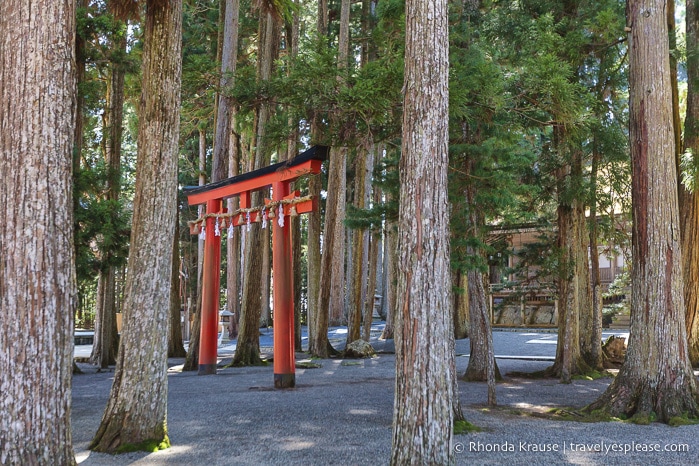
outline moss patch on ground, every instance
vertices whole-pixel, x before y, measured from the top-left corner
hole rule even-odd
[[[454,421],[453,430],[454,435],[461,435],[470,433],[475,432],[481,432],[482,429],[467,421],[463,420]]]
[[[148,440],[135,444],[125,444],[116,449],[116,454],[135,452],[139,451],[143,451],[152,453],[169,448],[171,445],[168,436],[165,436],[165,438],[161,440],[156,440],[152,439]]]

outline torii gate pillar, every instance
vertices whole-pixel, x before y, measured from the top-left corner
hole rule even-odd
[[[274,220],[272,240],[274,288],[273,287],[274,323],[273,331],[274,339],[274,382],[275,388],[290,388],[295,386],[295,363],[294,310],[293,280],[290,221],[286,221],[282,227]],[[283,181],[273,183],[272,188],[273,201],[281,201],[290,194],[289,182]]]
[[[219,318],[218,307],[220,287],[220,260],[221,237],[214,234],[215,224],[214,218],[207,218],[205,222],[205,231],[207,232],[204,244],[204,257],[202,269],[202,296],[200,328],[198,375],[217,374],[217,336],[219,324]],[[220,198],[206,201],[206,213],[216,213],[220,211],[222,202]]]

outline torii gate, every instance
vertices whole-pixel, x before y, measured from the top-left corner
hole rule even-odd
[[[184,189],[189,205],[206,204],[206,215],[190,224],[190,233],[203,235],[205,240],[202,285],[202,302],[198,375],[216,374],[217,357],[218,311],[220,274],[221,232],[236,226],[246,225],[252,222],[270,222],[272,226],[274,328],[274,384],[276,388],[290,388],[295,386],[295,370],[293,280],[290,223],[282,221],[285,217],[311,212],[317,208],[317,200],[309,196],[299,197],[299,191],[290,192],[290,183],[304,175],[320,173],[322,161],[327,158],[328,148],[324,146],[314,146],[293,159],[203,186]],[[272,201],[265,200],[265,206],[251,207],[251,192],[272,187]],[[239,211],[228,213],[222,206],[222,200],[237,195],[241,198]]]

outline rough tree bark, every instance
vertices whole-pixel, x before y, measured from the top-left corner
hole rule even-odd
[[[492,406],[496,405],[495,381],[501,379],[500,371],[494,358],[494,350],[492,332],[485,288],[485,278],[483,273],[477,270],[472,270],[467,273],[470,329],[470,352],[469,363],[463,379],[469,381],[485,381],[488,385],[488,404]]]
[[[334,205],[332,209],[326,208],[325,228],[323,238],[329,238],[328,230],[334,222],[332,248],[324,248],[321,266],[321,291],[323,297],[319,301],[320,310],[327,309],[330,325],[340,325],[344,323],[345,315],[345,285],[346,233],[344,224],[346,213],[346,171],[348,148],[340,141],[340,146],[331,148],[328,178],[328,203],[330,202],[331,188]],[[350,0],[341,0],[337,61],[339,86],[345,86],[346,78],[345,74],[348,66],[349,48]],[[336,127],[342,126],[337,120],[339,115],[335,114],[331,116]],[[323,289],[324,285],[330,292],[326,301]]]
[[[219,93],[213,159],[214,173],[221,173],[221,176],[235,176],[239,174],[239,160],[237,144],[237,136],[234,132],[235,114],[236,110],[233,100],[228,93],[235,83],[234,75],[236,70],[238,49],[240,9],[238,0],[227,0],[220,5],[223,10],[223,18],[221,57],[221,75],[219,83]],[[239,315],[239,253],[240,235],[234,233],[231,237],[227,237],[227,250],[226,275],[227,298],[226,309],[235,315],[231,318],[233,327],[237,328],[237,319]],[[233,197],[226,201],[229,213],[238,209],[238,197]]]
[[[631,275],[631,326],[626,359],[617,376],[602,396],[586,409],[600,409],[614,415],[632,416],[642,421],[654,417],[668,423],[674,416],[698,416],[696,380],[689,361],[686,336],[679,223],[676,170],[667,26],[663,0],[630,0],[626,7],[629,27],[629,86],[633,216],[632,247],[633,261]]]
[[[570,383],[573,375],[587,373],[590,369],[582,357],[580,326],[581,314],[589,303],[589,290],[588,251],[586,245],[584,205],[578,194],[582,176],[582,154],[578,148],[573,148],[569,156],[571,161],[558,169],[557,178],[558,210],[557,208],[559,267],[557,281],[559,306],[557,350],[554,364],[545,371],[547,375],[560,378],[562,383]],[[564,127],[555,127],[554,134],[556,147],[563,153],[569,152]]]
[[[686,308],[686,328],[688,339],[688,347],[690,360],[693,366],[699,365],[699,196],[697,192],[697,181],[695,177],[693,191],[683,185],[679,186],[682,234],[684,296]],[[687,77],[687,91],[686,116],[684,130],[684,141],[685,151],[692,151],[692,166],[696,168],[699,164],[699,54],[699,5],[694,2],[689,2],[686,9],[686,17]]]
[[[174,231],[176,219],[177,166],[180,107],[182,0],[149,0],[146,4],[144,39],[142,92],[139,116],[137,171],[128,274],[125,293],[123,330],[112,389],[101,423],[89,449],[115,453],[121,446],[132,444],[142,448],[169,444],[166,425],[167,403],[167,333],[173,248],[171,244],[164,248],[154,248],[161,240],[161,230]]]
[[[107,170],[106,199],[111,202],[117,202],[120,195],[121,169],[121,151],[123,128],[124,88],[126,69],[120,59],[111,59],[107,82],[106,107],[103,119],[103,149]],[[91,363],[104,368],[115,363],[118,346],[116,319],[116,266],[108,265],[101,270],[98,277],[98,296],[95,317],[95,328],[92,352],[90,359]],[[118,22],[125,22],[135,14],[133,6],[127,4],[125,9],[122,0],[107,1],[107,10]],[[126,53],[127,39],[125,30],[110,38],[110,45],[114,52],[113,56],[121,56]],[[113,251],[102,251],[102,263],[112,264]],[[115,211],[111,215],[117,215]]]
[[[453,315],[454,313],[454,335],[455,339],[463,339],[468,337],[469,333],[469,323],[470,319],[469,315],[468,292],[468,276],[466,272],[462,271],[455,271],[453,274],[453,283],[458,287],[460,291],[454,294]]]
[[[261,311],[262,275],[262,257],[261,250],[262,242],[259,223],[252,223],[246,237],[244,254],[246,258],[244,266],[244,280],[240,324],[236,350],[231,366],[261,365],[262,361],[260,356],[259,333]],[[261,193],[257,192],[252,195],[252,206],[260,205],[262,201]]]
[[[183,371],[193,371],[198,369],[200,332],[201,308],[201,297],[204,250],[204,241],[201,237],[197,237],[197,280],[194,316],[190,330],[190,339],[185,363],[183,367]],[[199,177],[198,183],[201,187],[206,184],[206,132],[204,128],[199,128]],[[198,206],[198,217],[202,217],[205,212],[204,204]]]
[[[261,281],[262,285],[261,292],[261,309],[259,327],[268,327],[273,325],[270,303],[271,287],[271,267],[272,263],[271,252],[271,236],[270,227],[263,230],[258,231],[261,236],[261,251],[258,253],[262,255],[262,276]]]
[[[371,335],[371,329],[373,321],[374,309],[374,298],[376,291],[378,260],[380,240],[380,233],[377,231],[371,231],[369,238],[368,263],[369,271],[369,275],[367,279],[367,290],[364,302],[362,332],[362,339],[369,342]]]
[[[344,215],[345,169],[346,150],[332,148],[331,152],[328,173],[328,185],[325,214],[325,224],[323,234],[323,250],[321,258],[321,263],[318,299],[314,325],[315,339],[309,341],[309,352],[315,357],[326,358],[335,351],[330,344],[327,335],[331,304],[331,295],[335,293],[334,306],[342,307],[344,294],[342,290],[344,282],[333,278],[335,272],[340,273],[340,268],[344,273],[344,252],[339,255],[338,250],[344,251],[344,224],[337,221],[339,209]],[[333,260],[334,254],[338,254],[334,263]],[[338,198],[342,192],[342,199]]]
[[[262,363],[260,356],[259,343],[259,331],[262,308],[262,299],[268,300],[269,296],[262,296],[263,267],[269,268],[269,264],[263,264],[262,246],[264,240],[259,223],[252,223],[246,234],[244,256],[244,278],[240,325],[236,351],[232,364],[237,366],[244,365],[257,365]],[[274,16],[269,12],[261,12],[259,29],[260,45],[260,58],[257,72],[259,81],[265,81],[270,79],[274,60],[276,59],[279,42],[279,26]],[[268,151],[265,136],[265,127],[270,115],[269,103],[261,103],[256,112],[255,148],[253,169],[261,168],[269,163]],[[252,193],[251,206],[257,206],[262,205],[262,196],[261,191]]]
[[[597,181],[601,156],[595,141],[593,141],[592,163],[590,177],[590,188],[592,195],[590,206],[589,230],[590,258],[591,313],[590,325],[586,331],[590,333],[589,342],[602,342],[602,316],[603,300],[600,276],[598,244],[597,205]],[[603,363],[602,348],[600,344],[590,345],[587,347],[583,346],[583,357],[588,365],[595,370],[603,370]]]
[[[386,269],[385,278],[386,288],[385,295],[386,323],[380,339],[394,339],[395,327],[396,304],[397,300],[396,293],[397,269],[397,235],[395,222],[387,222],[384,230],[385,240],[385,255]]]
[[[318,301],[319,295],[321,260],[321,253],[320,240],[322,228],[320,208],[315,211],[307,214],[308,224],[308,246],[307,259],[308,267],[307,284],[308,282],[307,297],[308,307],[307,311],[309,352],[311,352],[311,347],[326,348],[330,346],[327,340],[327,324],[325,324],[324,336],[319,334],[316,329],[319,317]],[[327,33],[328,15],[327,0],[319,0],[316,28],[316,33],[319,39],[324,37]],[[316,199],[320,199],[322,184],[321,175],[309,177],[309,194]],[[321,140],[320,119],[316,114],[311,121],[311,142],[316,143]]]
[[[315,335],[309,339],[309,352],[315,357],[326,358],[335,352],[327,338],[328,324],[340,325],[344,312],[345,251],[345,229],[344,225],[345,213],[347,147],[331,147],[330,152],[328,170],[328,182],[323,235],[323,246],[320,264],[318,290],[313,328]],[[338,69],[340,73],[347,67],[347,59],[349,51],[349,32],[350,4],[349,0],[343,0],[341,6],[340,28],[338,50]],[[327,30],[327,2],[320,1],[319,6],[318,31]],[[342,77],[338,78],[342,82]]]
[[[396,374],[391,464],[453,464],[455,460],[452,444],[452,426],[454,418],[455,376],[454,349],[449,251],[449,221],[447,184],[448,144],[448,28],[446,1],[407,0],[406,5],[406,34],[402,155],[400,165],[400,194],[398,227],[399,257],[398,301],[396,327]]]
[[[183,344],[181,322],[181,316],[182,302],[180,292],[180,265],[179,238],[180,234],[179,221],[176,219],[173,238],[172,257],[171,283],[169,309],[168,342],[168,357],[186,357],[186,351]]]
[[[367,291],[364,304],[364,314],[363,333],[362,337],[365,341],[369,341],[374,312],[374,296],[377,290],[377,277],[379,274],[379,267],[383,266],[379,262],[379,258],[381,250],[381,233],[380,229],[375,227],[371,230],[369,238],[370,242],[368,256],[369,254],[369,274],[367,286]],[[378,205],[381,201],[382,195],[380,187],[372,187],[372,176],[367,178],[367,189],[372,189],[373,205]],[[379,144],[371,149],[375,151],[372,172],[378,163],[379,159],[379,154],[383,152],[383,145]]]
[[[321,220],[320,207],[318,210],[307,214],[308,224],[308,250],[307,254],[308,272],[307,280],[308,286],[307,293],[308,349],[309,353],[322,357],[326,357],[329,344],[327,333],[327,313],[324,317],[318,308],[319,296],[321,251],[320,246]],[[320,198],[322,184],[321,175],[309,177],[309,194],[316,199]]]
[[[364,316],[365,298],[367,299],[370,293],[373,297],[374,291],[368,291],[367,281],[369,252],[369,229],[355,229],[352,236],[352,259],[353,263],[350,290],[350,304],[348,312],[348,330],[346,342],[348,344],[362,337],[362,320]],[[365,209],[369,204],[371,193],[371,171],[373,167],[373,144],[369,143],[369,148],[363,147],[357,150],[357,156],[355,160],[354,199],[354,206],[359,209]]]
[[[488,385],[488,404],[492,406],[496,405],[496,397],[495,382],[501,378],[498,367],[494,358],[494,349],[488,300],[486,292],[486,274],[477,268],[473,268],[467,272],[467,290],[469,321],[470,354],[468,366],[463,378],[470,381],[486,381]],[[470,181],[465,190],[465,196],[468,206],[466,228],[469,235],[482,240],[485,223],[485,216],[478,208],[476,197],[476,185]],[[466,255],[474,257],[481,256],[483,263],[486,263],[483,251],[468,245]],[[475,167],[475,160],[470,157],[466,164],[466,170],[468,174],[474,173]]]
[[[592,302],[592,292],[589,260],[590,252],[589,233],[584,204],[582,202],[577,205],[577,218],[579,222],[579,236],[575,245],[575,273],[577,281],[577,302],[580,328],[579,335],[580,355],[585,366],[591,369],[602,369],[601,359],[593,360],[592,355],[596,353],[600,356],[602,343],[600,326],[599,333],[595,336],[595,328],[598,323],[601,327],[601,314],[599,322],[595,317]]]
[[[76,94],[75,79],[75,5],[73,1],[9,0],[3,3],[0,18],[0,128],[0,175],[4,182],[0,194],[0,318],[0,430],[0,464],[75,464],[70,426],[71,408],[71,381],[73,350],[73,318],[77,301],[74,262],[72,199],[72,164]]]
[[[293,278],[294,288],[294,304],[295,348],[302,351],[302,316],[303,312],[302,297],[303,288],[302,283],[301,220],[299,216],[291,217],[292,255]],[[301,22],[298,10],[294,11],[291,22],[287,22],[285,29],[285,37],[288,51],[287,76],[293,72],[293,60],[297,58],[299,51],[300,28]],[[291,111],[288,120],[289,128],[293,128],[287,137],[286,159],[291,161],[298,153],[299,129],[299,121]],[[300,5],[299,0],[294,0],[295,5]],[[292,186],[292,190],[296,190],[296,182]],[[311,321],[307,317],[307,324]]]

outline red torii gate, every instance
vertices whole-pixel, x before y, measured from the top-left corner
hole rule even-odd
[[[278,218],[310,212],[317,208],[317,200],[310,197],[299,197],[299,191],[290,192],[290,183],[304,175],[320,173],[322,161],[327,158],[328,148],[324,146],[314,146],[293,159],[203,186],[184,189],[189,205],[206,204],[206,215],[189,225],[192,234],[203,232],[205,238],[203,272],[201,320],[198,375],[216,374],[217,358],[218,310],[220,273],[221,233],[224,229],[269,220],[272,226],[274,328],[274,384],[276,388],[290,388],[295,386],[294,312],[293,299],[293,282],[290,222],[283,222]],[[265,200],[265,206],[251,207],[251,192],[272,186],[272,201]],[[241,198],[239,211],[228,213],[223,207],[222,200],[237,195]]]

